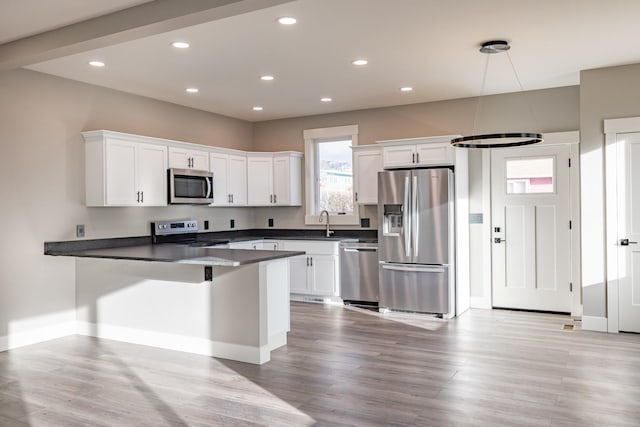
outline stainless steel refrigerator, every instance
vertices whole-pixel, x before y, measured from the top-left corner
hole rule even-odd
[[[379,265],[379,305],[390,309],[441,314],[451,313],[453,296],[452,290],[455,255],[453,250],[454,178],[453,170],[447,168],[423,169],[384,171],[378,173]]]

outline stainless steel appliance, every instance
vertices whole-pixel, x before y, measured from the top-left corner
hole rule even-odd
[[[213,173],[207,171],[203,171],[186,169],[174,169],[168,169],[168,199],[170,204],[208,204],[213,203]]]
[[[362,242],[355,240],[346,240],[339,243],[340,275],[340,285],[341,291],[340,296],[346,304],[369,306],[378,306],[378,295],[379,291],[378,280],[378,260],[377,243],[373,242]]]
[[[151,235],[153,244],[161,244],[165,243],[182,244],[201,247],[216,246],[228,243],[229,239],[216,239],[198,240],[198,224],[197,220],[187,219],[182,220],[171,220],[151,222]]]
[[[453,187],[454,173],[448,168],[383,171],[378,173],[379,265],[380,307],[401,310],[454,315],[453,302],[454,279],[453,222]]]

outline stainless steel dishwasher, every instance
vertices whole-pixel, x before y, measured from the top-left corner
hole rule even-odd
[[[339,243],[340,273],[340,279],[341,297],[346,304],[373,306],[377,306],[379,291],[377,242],[362,242],[355,240],[346,240]]]

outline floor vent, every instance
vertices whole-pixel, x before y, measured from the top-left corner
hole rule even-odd
[[[575,329],[575,325],[571,324],[563,324],[562,326],[562,330],[574,331],[573,330]]]

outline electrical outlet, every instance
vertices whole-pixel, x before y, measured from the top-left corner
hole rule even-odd
[[[76,237],[80,238],[85,236],[85,225],[83,224],[77,224],[76,227]]]
[[[230,228],[233,228],[231,229],[235,228],[235,221],[236,220],[232,219],[230,221]]]
[[[273,218],[269,218],[268,221],[268,225],[269,227],[273,227],[274,225],[274,220]]]
[[[204,230],[208,230],[209,228],[209,222],[208,220],[204,220],[204,226],[203,224]]]
[[[370,227],[370,218],[362,218],[361,217],[360,222],[361,227],[366,228]]]
[[[212,268],[211,266],[205,266],[204,269],[204,280],[207,281],[212,281],[213,277]]]

